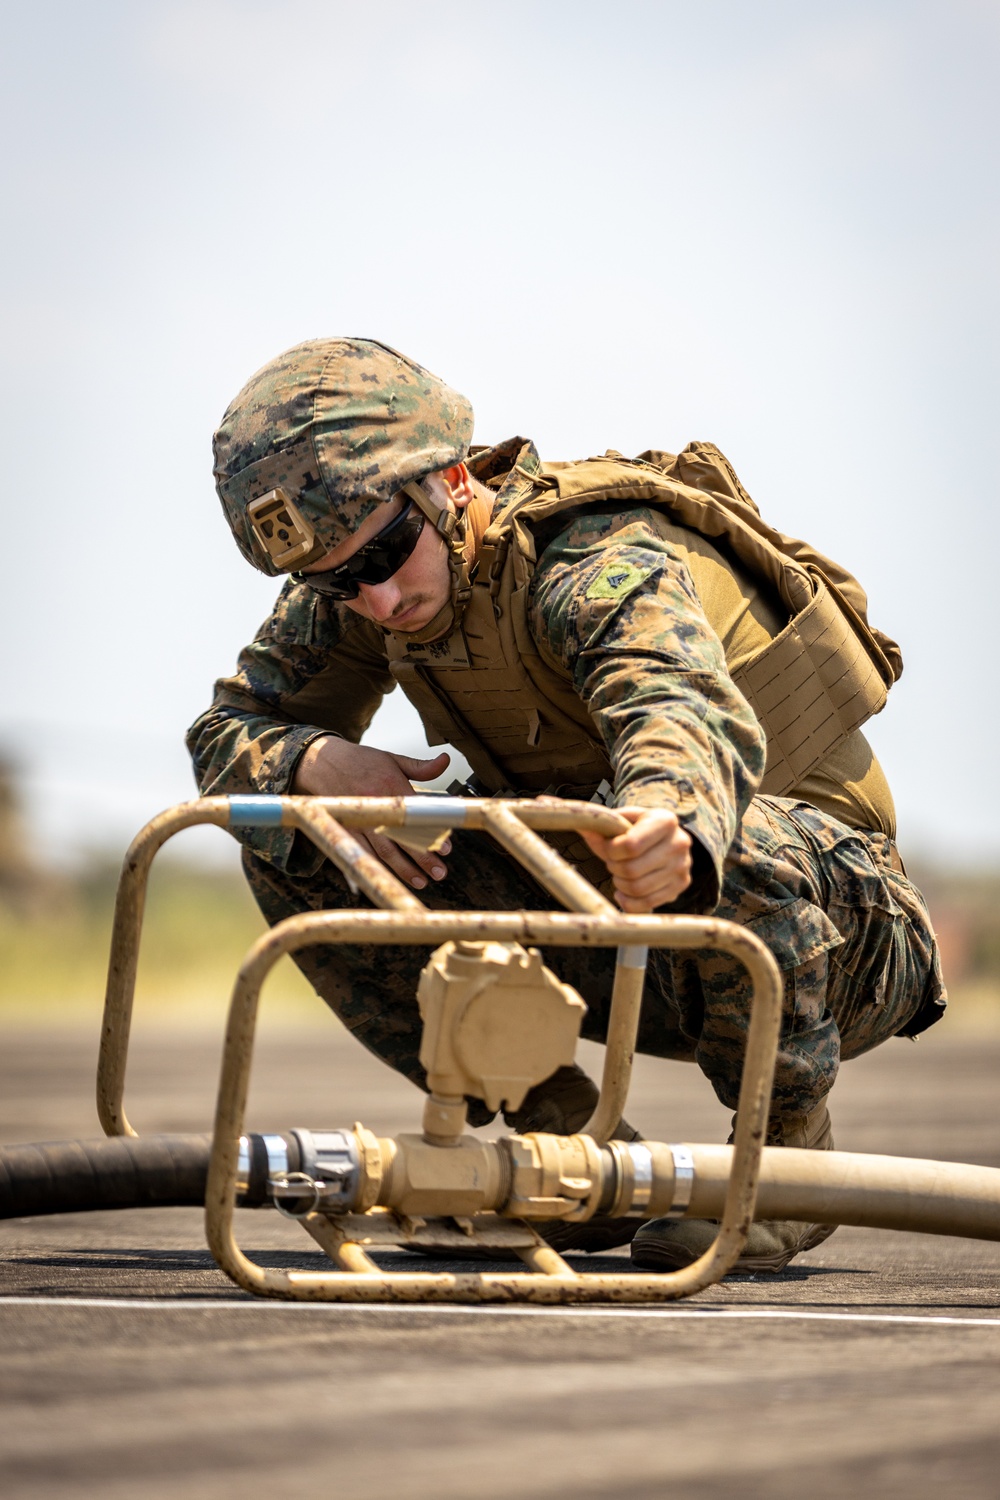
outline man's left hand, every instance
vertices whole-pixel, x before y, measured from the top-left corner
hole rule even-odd
[[[692,870],[691,837],[681,826],[675,814],[671,811],[616,808],[633,826],[629,831],[610,838],[588,833],[582,835],[591,850],[604,861],[614,881],[615,895],[621,909],[628,913],[648,913],[677,898],[690,885]]]

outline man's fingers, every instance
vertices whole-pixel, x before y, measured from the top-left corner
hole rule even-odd
[[[614,894],[620,909],[629,914],[647,914],[672,901],[682,894],[688,883],[686,880],[679,880],[662,886],[646,898],[628,895],[616,888]]]
[[[688,884],[690,877],[690,861],[672,863],[669,867],[661,867],[638,877],[629,875],[612,877],[616,890],[628,897],[647,901],[651,903],[650,909],[657,904],[654,898],[660,890],[670,888],[674,894],[679,894]],[[673,899],[672,895],[662,899]]]
[[[636,824],[629,832],[618,835],[608,840],[608,861],[622,862],[640,858],[662,844],[673,844],[690,845],[690,837],[680,826],[675,816],[671,813],[650,815]]]
[[[603,836],[584,830],[580,830],[580,836],[585,842],[591,851],[606,863],[608,847],[610,840]]]
[[[609,838],[584,833],[587,844],[605,863],[613,880],[616,900],[623,911],[630,913],[647,913],[675,899],[690,885],[692,864],[691,855],[692,839],[669,810],[619,809],[634,825],[628,832]]]
[[[615,888],[627,896],[647,899],[663,886],[678,884],[678,892],[690,882],[692,865],[689,856],[665,861],[639,874],[630,867],[609,872]]]
[[[407,850],[406,852],[410,860],[416,863],[421,870],[436,880],[442,879],[447,873],[447,869],[440,852]]]
[[[611,874],[616,877],[620,875],[634,879],[671,866],[680,866],[690,861],[690,839],[684,837],[657,844],[639,856],[627,858],[616,858],[609,855],[605,862]]]
[[[419,890],[427,886],[427,878],[419,867],[392,840],[378,836],[371,839],[371,850],[387,869],[407,885]]]
[[[408,780],[425,781],[433,780],[444,772],[450,763],[450,755],[446,752],[441,752],[435,757],[428,760],[398,755],[392,757]]]
[[[354,829],[353,835],[360,844],[367,847],[372,854],[395,875],[408,884],[416,885],[419,880],[425,886],[426,882],[421,872],[393,841],[381,835],[373,834],[366,836]]]
[[[383,835],[371,835],[368,841],[373,852],[394,874],[416,889],[425,889],[428,883],[428,876],[435,880],[442,879],[448,872],[440,855],[429,852],[405,851],[390,838]]]
[[[614,810],[627,818],[635,825],[624,833],[608,837],[580,830],[581,834],[592,851],[609,864],[616,862],[622,863],[644,855],[661,843],[675,841],[689,845],[690,837],[680,825],[675,814],[667,810],[625,809]]]

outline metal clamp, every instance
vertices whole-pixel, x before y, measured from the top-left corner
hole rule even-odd
[[[694,1161],[692,1152],[687,1146],[671,1144],[669,1148],[673,1159],[674,1175],[674,1190],[671,1205],[664,1217],[670,1219],[678,1219],[684,1216],[690,1204],[694,1185]]]
[[[652,1193],[654,1177],[652,1153],[645,1144],[638,1142],[628,1144],[628,1152],[632,1162],[633,1172],[633,1186],[631,1202],[626,1217],[648,1217],[647,1211]]]

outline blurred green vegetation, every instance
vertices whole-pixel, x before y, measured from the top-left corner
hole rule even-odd
[[[0,889],[0,1013],[9,1018],[40,1019],[64,1010],[92,1010],[96,1018],[103,999],[118,867],[109,860],[95,860],[73,875],[38,874]],[[239,962],[265,926],[238,868],[219,870],[188,864],[166,856],[153,863],[142,939],[136,1005],[191,1021],[201,1015],[216,1025],[224,1012]],[[1000,873],[946,872],[930,867],[914,872],[927,895],[941,945],[945,973],[953,1003],[948,1024],[1000,1027]],[[264,1007],[269,1017],[306,1018],[319,1015],[319,1002],[290,959],[282,959],[266,985]]]
[[[55,873],[34,863],[29,839],[19,817],[13,776],[0,757],[0,1015],[9,1020],[46,1019],[66,1011],[99,1018],[106,976],[119,861],[95,856],[73,873]],[[239,963],[265,926],[235,860],[229,869],[184,863],[169,851],[154,862],[147,901],[136,994],[137,1014],[150,1007],[163,1016],[174,1014],[188,1023],[201,1017],[215,1026],[222,1019]],[[944,971],[952,1001],[948,1025],[1000,1028],[1000,870],[946,870],[925,861],[910,872],[927,897],[941,946]],[[301,1020],[325,1015],[320,1002],[289,958],[282,958],[265,986],[264,1012],[268,1020]]]
[[[45,1019],[64,1011],[99,1018],[105,987],[120,856],[94,855],[72,872],[56,872],[40,864],[20,810],[15,768],[0,755],[0,1012],[6,1020]],[[265,926],[234,858],[232,867],[218,869],[183,862],[169,849],[154,861],[149,883],[136,989],[137,1014],[145,1008],[181,1015],[188,1022],[202,1015],[216,1025],[223,1016],[239,963]],[[323,1014],[321,1004],[290,959],[282,958],[265,985],[264,1008],[291,1016]]]
[[[955,978],[1000,983],[1000,871],[948,870],[929,865],[915,870],[913,877],[927,898],[932,914],[943,938],[954,950],[950,955]]]
[[[943,968],[951,1004],[946,1024],[977,1029],[1000,1029],[1000,871],[993,869],[949,869],[927,861],[910,862],[910,875],[926,897],[939,942]]]
[[[98,1011],[103,1002],[118,868],[108,860],[95,860],[74,875],[45,875],[16,892],[0,892],[0,1007],[5,1017],[28,1019],[67,1009]],[[210,870],[161,857],[152,867],[141,946],[135,1006],[180,1013],[187,1022],[202,1014],[216,1022],[222,1016],[238,967],[246,951],[265,926],[240,872]],[[282,959],[267,983],[264,1003],[270,1012],[276,1006],[288,1014],[318,1013],[320,1003],[290,960]]]

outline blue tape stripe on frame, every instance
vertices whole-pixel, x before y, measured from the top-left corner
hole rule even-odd
[[[229,827],[269,827],[280,826],[282,821],[282,798],[278,796],[233,796],[229,798]]]

